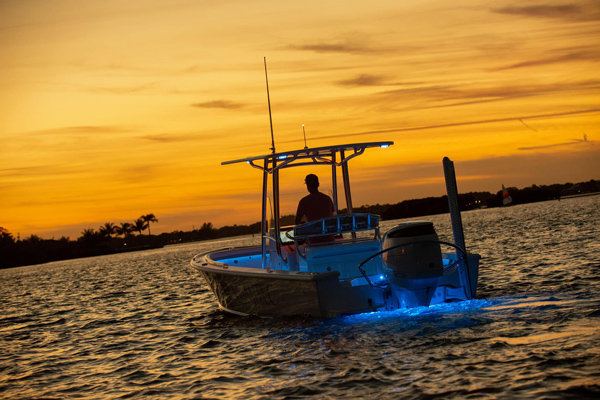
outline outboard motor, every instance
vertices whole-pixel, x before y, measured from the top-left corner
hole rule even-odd
[[[437,286],[439,279],[443,274],[443,265],[441,251],[439,243],[426,243],[433,241],[437,242],[439,239],[431,222],[408,222],[396,226],[385,234],[382,246],[384,250],[397,246],[408,244],[383,253],[384,271],[391,286],[392,291],[401,307],[429,306]]]

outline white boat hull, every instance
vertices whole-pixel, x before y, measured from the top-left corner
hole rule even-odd
[[[388,284],[379,287],[370,285],[364,277],[340,279],[340,271],[318,272],[262,269],[261,248],[257,248],[225,249],[196,256],[191,263],[201,274],[218,301],[219,308],[230,313],[240,315],[254,315],[264,317],[276,317],[300,315],[321,318],[328,318],[343,315],[386,310],[423,305],[406,300],[419,295],[409,284],[406,288],[391,288]],[[446,276],[441,277],[432,295],[431,304],[452,301],[466,300],[464,291],[460,286],[457,270],[453,270]],[[470,271],[478,271],[478,256],[469,255]],[[381,283],[382,274],[371,275],[369,280]],[[448,262],[452,261],[453,254],[448,254]],[[356,259],[356,265],[364,260]],[[228,261],[223,262],[214,259]]]

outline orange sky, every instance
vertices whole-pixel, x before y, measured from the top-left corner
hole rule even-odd
[[[519,187],[600,179],[600,3],[596,1],[433,0],[427,1],[254,1],[140,0],[120,1],[40,0],[0,1],[0,159],[0,224],[16,236],[78,237],[84,228],[129,221],[152,212],[160,222],[152,226],[152,233],[189,230],[206,222],[221,225],[260,221],[261,173],[244,165],[220,166],[221,161],[269,153],[270,135],[262,57],[267,56],[276,146],[281,151],[304,147],[301,124],[305,124],[309,146],[393,139],[396,144],[387,150],[373,149],[351,165],[355,204],[395,203],[407,199],[445,194],[440,160],[446,155],[455,161],[460,191],[498,191],[502,184]],[[304,190],[301,180],[286,186],[286,211],[291,213]]]

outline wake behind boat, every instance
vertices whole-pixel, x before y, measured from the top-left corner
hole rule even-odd
[[[467,300],[475,298],[480,255],[466,253],[456,189],[453,162],[444,158],[444,167],[455,243],[440,242],[431,222],[407,222],[392,228],[382,236],[379,227],[379,215],[353,212],[348,163],[353,159],[364,154],[367,149],[388,147],[394,143],[387,141],[318,147],[270,154],[223,162],[222,165],[244,163],[263,172],[262,192],[261,245],[253,247],[225,248],[198,255],[192,259],[191,265],[199,271],[215,295],[219,308],[227,312],[240,315],[256,315],[265,317],[303,315],[315,317],[333,317],[340,314],[352,314]],[[336,215],[294,226],[280,226],[280,172],[293,167],[308,167],[312,170],[316,167],[329,167],[331,174],[332,200]],[[341,215],[339,205],[338,176],[340,172],[347,213]],[[452,248],[447,252],[442,252],[442,246]],[[272,198],[268,197],[269,188],[272,192]],[[326,241],[315,239],[332,238]]]

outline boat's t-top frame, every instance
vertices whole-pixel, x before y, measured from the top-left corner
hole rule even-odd
[[[362,155],[367,148],[377,147],[386,148],[393,144],[393,141],[374,142],[327,146],[275,153],[235,160],[222,162],[223,165],[245,162],[253,167],[263,171],[262,210],[261,226],[263,257],[265,259],[267,239],[276,241],[277,254],[281,255],[279,187],[279,171],[286,168],[315,165],[330,165],[331,167],[333,201],[336,212],[339,211],[338,202],[337,167],[341,167],[346,206],[348,214],[353,214],[348,165],[349,160]],[[272,237],[267,235],[268,228],[267,219],[267,196],[269,183],[267,178],[272,174],[272,187],[274,223],[273,225],[274,233]]]

